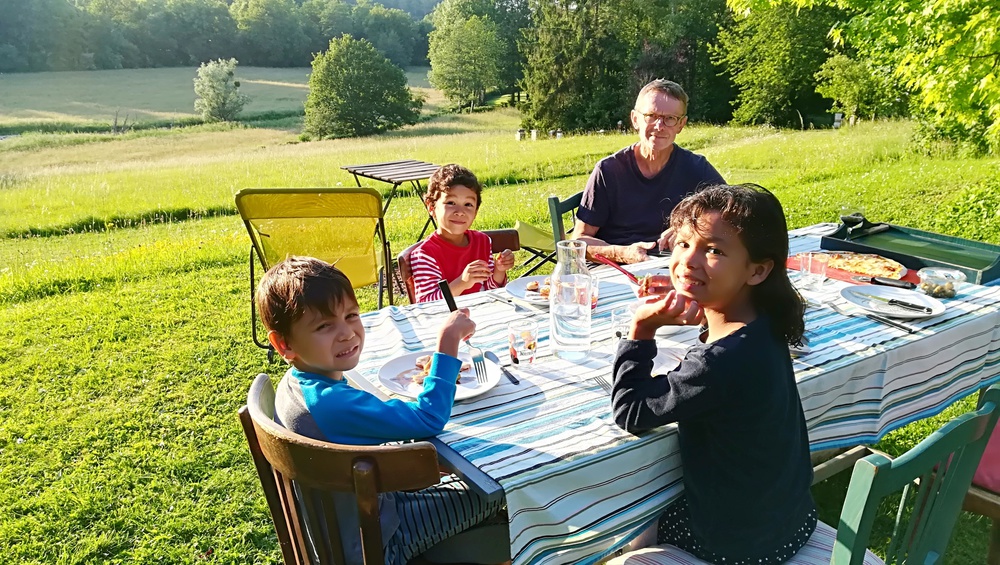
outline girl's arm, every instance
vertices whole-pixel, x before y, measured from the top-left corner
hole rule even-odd
[[[697,349],[690,351],[677,368],[664,375],[652,376],[653,360],[657,353],[655,340],[623,340],[619,345],[614,365],[613,412],[616,424],[630,433],[638,433],[667,424],[705,415],[719,407],[724,399],[724,384],[712,376],[705,359],[703,350]]]

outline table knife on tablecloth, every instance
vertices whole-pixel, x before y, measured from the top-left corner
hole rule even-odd
[[[881,296],[858,292],[853,292],[854,295],[881,302],[894,306],[927,314],[932,313],[932,308],[922,305],[908,302],[892,298],[888,298]]]

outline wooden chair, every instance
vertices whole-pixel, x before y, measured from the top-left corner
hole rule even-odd
[[[876,453],[859,460],[855,465],[835,536],[832,528],[820,522],[809,542],[786,564],[799,565],[829,563],[836,565],[854,565],[883,563],[867,547],[880,502],[902,490],[900,506],[890,540],[885,563],[935,564],[942,559],[965,496],[1000,411],[1000,385],[993,385],[983,396],[978,410],[957,417],[904,454],[894,460]],[[663,545],[630,553],[608,561],[609,565],[673,565],[706,563],[672,546]]]
[[[990,518],[992,522],[987,560],[987,565],[1000,565],[1000,431],[995,429],[991,436],[970,487],[964,499],[963,506],[964,510]]]
[[[412,252],[421,242],[417,242],[404,249],[397,257],[397,267],[399,271],[399,278],[404,282],[407,295],[411,304],[416,304],[416,298],[411,263],[410,259]],[[518,231],[511,229],[501,229],[497,230],[487,230],[483,232],[491,238],[492,248],[491,252],[495,254],[507,249],[517,251],[521,249]]]
[[[248,392],[247,405],[238,410],[240,419],[274,524],[285,565],[315,565],[345,563],[345,541],[341,537],[334,493],[347,493],[355,496],[363,556],[366,564],[383,564],[384,556],[378,501],[378,493],[426,488],[439,482],[436,449],[426,441],[387,446],[347,446],[318,441],[295,434],[274,422],[274,392],[268,374],[259,374]]]

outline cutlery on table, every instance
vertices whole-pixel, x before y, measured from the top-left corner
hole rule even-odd
[[[511,374],[507,368],[500,363],[500,360],[496,354],[491,351],[486,351],[484,354],[486,358],[497,365],[505,376],[511,383],[516,385],[519,384],[519,380]]]
[[[871,320],[885,324],[907,332],[908,333],[914,333],[918,331],[918,329],[908,325],[875,314],[867,313],[862,314]],[[853,317],[857,315],[850,313],[841,308],[834,302],[827,303],[833,310],[846,317]]]
[[[593,256],[594,260],[604,264],[610,266],[624,274],[632,283],[638,286],[640,283],[637,277],[633,274],[625,269],[615,262],[601,255],[595,254]]]
[[[869,299],[874,300],[894,306],[927,314],[931,314],[933,310],[929,307],[900,300],[893,298],[888,298],[881,296],[859,292],[852,292],[856,296],[863,297]]]
[[[883,277],[876,277],[860,275],[851,276],[852,281],[865,282],[875,285],[881,285],[912,290],[916,288],[916,284],[911,282]]]
[[[593,378],[601,388],[608,393],[612,393],[613,389],[611,383],[607,381],[605,377],[599,375]]]
[[[468,339],[464,339],[473,360],[476,377],[478,383],[483,384],[487,383],[488,379],[484,358],[483,350],[472,345]],[[447,281],[443,279],[438,282],[439,287],[451,312],[457,311],[457,306]]]

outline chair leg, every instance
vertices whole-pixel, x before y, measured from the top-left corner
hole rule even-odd
[[[1000,565],[1000,519],[991,519],[992,524],[990,534],[989,551],[987,561],[987,565]]]
[[[526,272],[521,276],[529,276],[537,270],[547,262],[551,261],[554,262],[555,252],[547,256]]]

